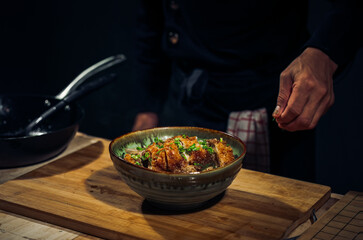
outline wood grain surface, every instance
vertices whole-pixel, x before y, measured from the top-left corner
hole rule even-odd
[[[108,239],[221,239],[281,239],[294,229],[297,225],[308,219],[312,209],[318,209],[330,196],[330,187],[324,186],[290,179],[248,170],[242,169],[233,183],[224,194],[210,202],[204,207],[190,212],[174,212],[157,209],[151,206],[145,200],[128,188],[118,175],[109,157],[108,148],[109,141],[100,138],[98,142],[83,149],[33,171],[19,178],[0,185],[0,209],[92,235]]]

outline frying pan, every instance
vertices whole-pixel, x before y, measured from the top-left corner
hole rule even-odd
[[[24,95],[0,95],[0,168],[10,168],[30,165],[42,162],[52,158],[64,151],[78,130],[80,122],[84,115],[84,110],[74,101],[78,99],[108,83],[115,78],[115,74],[109,74],[82,84],[86,80],[98,73],[104,70],[124,61],[125,59],[124,55],[116,55],[105,59],[93,65],[85,70],[80,74],[62,91],[58,95],[54,96]],[[28,132],[20,131],[24,134],[19,134],[19,130],[23,130],[31,123],[50,109],[53,114],[48,114],[37,123],[32,125],[32,131]],[[60,104],[62,107],[51,109]]]

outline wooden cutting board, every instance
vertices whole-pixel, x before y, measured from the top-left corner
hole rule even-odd
[[[118,175],[109,157],[108,148],[109,141],[100,138],[98,142],[83,149],[33,171],[19,178],[0,185],[0,209],[54,224],[88,234],[109,239],[148,239],[152,240],[167,239],[280,239],[289,233],[298,225],[308,219],[312,209],[318,209],[330,196],[330,187],[324,186],[290,179],[248,170],[242,169],[232,184],[221,197],[206,207],[191,212],[176,212],[161,210],[152,207],[142,198],[128,188]]]

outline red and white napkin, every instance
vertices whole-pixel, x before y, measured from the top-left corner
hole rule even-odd
[[[234,112],[230,113],[228,122],[227,131],[229,133],[240,138],[246,145],[247,151],[245,159],[243,161],[243,168],[250,169],[265,172],[270,172],[269,142],[268,119],[267,112],[265,108],[261,108],[263,109],[240,111],[242,112]]]

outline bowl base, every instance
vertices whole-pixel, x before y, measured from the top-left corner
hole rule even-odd
[[[223,197],[225,193],[225,191],[223,191],[223,192],[219,194],[211,199],[203,202],[192,203],[178,204],[159,202],[154,201],[151,199],[145,199],[143,205],[143,212],[156,213],[162,213],[164,210],[164,213],[170,212],[171,213],[179,212],[198,211],[203,210],[212,206],[218,203]]]

